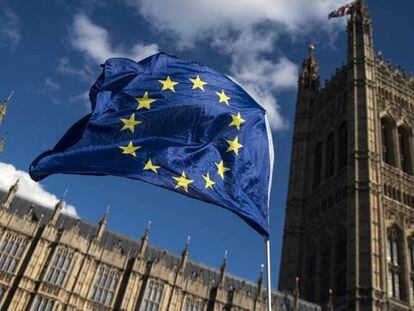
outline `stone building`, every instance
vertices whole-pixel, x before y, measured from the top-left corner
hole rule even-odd
[[[381,52],[375,55],[373,41],[373,28],[366,4],[361,0],[357,0],[353,6],[347,27],[348,45],[347,61],[321,88],[317,61],[311,45],[308,57],[304,60],[299,78],[289,184],[279,284],[279,289],[292,290],[295,285],[295,278],[300,277],[300,293],[305,299],[322,304],[327,301],[329,289],[333,289],[333,302],[336,310],[414,310],[414,148],[413,134],[414,124],[414,78],[401,69],[384,60]]]
[[[226,259],[224,259],[219,270],[213,269],[189,260],[189,248],[188,241],[181,255],[175,255],[148,245],[148,229],[144,234],[140,242],[106,229],[108,210],[97,226],[85,222],[62,213],[64,205],[63,198],[58,202],[54,210],[35,204],[29,200],[18,196],[18,183],[16,182],[7,193],[0,190],[0,310],[31,310],[35,311],[92,310],[166,311],[251,310],[266,310],[266,293],[263,287],[263,274],[261,273],[257,282],[253,283],[231,275],[226,272]],[[299,299],[295,296],[274,292],[273,296],[274,310],[300,310],[319,311],[320,307]]]

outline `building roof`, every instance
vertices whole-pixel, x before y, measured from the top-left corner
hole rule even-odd
[[[48,223],[53,214],[53,210],[17,195],[9,208],[10,212],[22,217],[26,215],[31,214],[34,221],[40,222],[40,226]],[[125,256],[134,256],[139,247],[141,242],[133,239],[125,235],[109,230],[105,230],[99,242],[104,249],[112,250],[117,246]],[[217,286],[220,276],[220,271],[202,264],[189,260],[184,270],[184,275],[189,277],[202,278],[203,283],[212,287]],[[62,213],[57,222],[56,226],[65,230],[69,230],[76,226],[80,235],[88,239],[93,239],[98,229],[97,225],[91,224],[78,218]],[[172,253],[167,250],[148,245],[144,256],[144,260],[149,261],[158,261],[162,260],[168,268],[174,269],[180,265],[181,261],[181,256]],[[228,291],[245,291],[247,295],[257,296],[258,287],[256,283],[246,280],[225,272],[224,288]],[[293,305],[293,297],[283,293],[277,292],[273,292],[273,299],[275,304],[280,307]],[[300,301],[300,310],[320,310],[320,306],[301,300]],[[0,202],[3,202],[7,193],[0,189]],[[262,292],[263,298],[266,296],[265,291]]]

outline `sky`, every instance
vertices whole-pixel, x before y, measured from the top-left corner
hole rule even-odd
[[[239,83],[268,111],[275,147],[275,165],[270,207],[271,227],[272,287],[277,288],[292,137],[297,86],[297,75],[310,42],[316,46],[315,53],[320,65],[322,81],[330,76],[346,59],[346,18],[327,20],[329,12],[344,4],[344,0],[243,0],[233,1],[211,0],[156,0],[81,1],[47,0],[30,1],[16,0],[10,1],[0,0],[0,97],[5,98],[12,89],[16,92],[10,104],[5,122],[0,128],[0,136],[7,139],[4,153],[0,155],[0,187],[7,188],[20,177],[20,193],[48,206],[53,206],[64,191],[68,188],[66,212],[96,224],[102,216],[107,205],[111,205],[108,228],[139,239],[151,220],[150,244],[177,253],[184,247],[187,236],[191,236],[190,256],[192,260],[218,268],[223,257],[224,251],[228,249],[228,272],[255,281],[265,258],[264,240],[238,217],[225,210],[143,182],[114,177],[102,177],[67,175],[54,175],[37,184],[26,173],[32,160],[42,152],[51,149],[70,126],[90,111],[88,96],[89,89],[101,71],[100,64],[110,57],[127,57],[138,61],[159,51],[202,63],[226,74]],[[374,28],[374,47],[383,50],[384,57],[405,68],[409,72],[414,69],[413,1],[368,0]]]

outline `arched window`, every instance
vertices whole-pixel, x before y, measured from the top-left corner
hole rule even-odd
[[[318,143],[315,149],[314,154],[314,158],[313,177],[313,186],[314,188],[318,186],[320,184],[321,180],[322,159],[322,143]]]
[[[394,126],[391,120],[390,120],[386,118],[382,118],[381,121],[382,145],[382,149],[383,161],[388,164],[391,165],[396,166],[394,152],[395,148],[395,144],[393,136],[393,132]]]
[[[387,235],[387,250],[388,272],[388,293],[390,297],[398,299],[403,299],[403,293],[402,288],[403,284],[402,280],[403,270],[401,251],[401,236],[400,232],[397,227],[393,227],[388,230]]]
[[[348,146],[348,142],[347,123],[345,122],[340,126],[339,131],[339,135],[338,140],[339,144],[338,149],[338,167],[339,169],[345,167],[347,164]]]
[[[326,144],[326,148],[325,167],[325,176],[328,177],[332,176],[334,172],[335,150],[334,138],[334,134],[330,133],[328,136]]]
[[[398,129],[399,140],[400,160],[401,168],[403,171],[407,173],[412,174],[412,166],[410,146],[411,142],[410,143],[411,137],[411,136],[408,130],[404,127],[400,126]]]

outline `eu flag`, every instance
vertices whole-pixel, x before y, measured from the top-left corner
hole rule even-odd
[[[160,53],[138,62],[127,59],[113,58],[105,62],[102,73],[90,91],[92,112],[73,125],[53,149],[40,155],[30,166],[30,175],[36,182],[54,173],[96,175],[115,175],[145,181],[225,208],[237,214],[262,235],[268,238],[269,230],[268,208],[273,159],[272,140],[266,117],[266,111],[259,105],[238,85],[221,73],[200,64]]]

